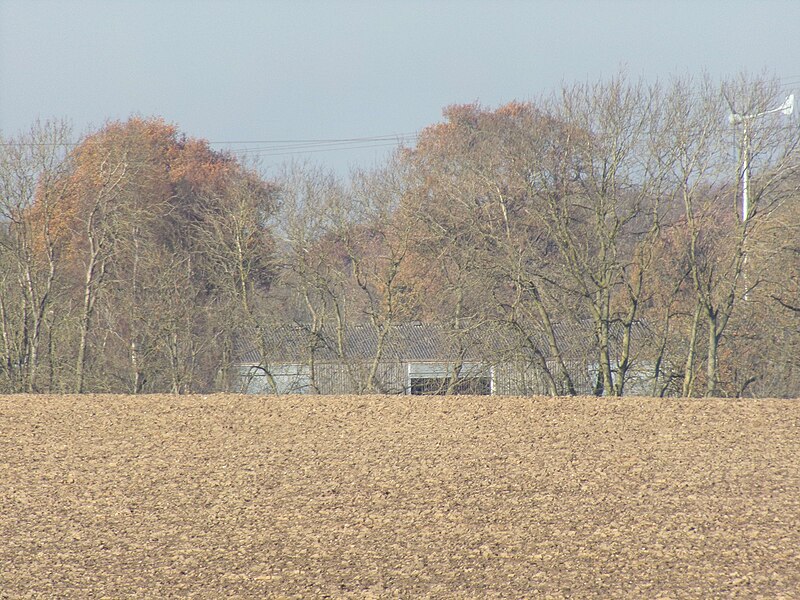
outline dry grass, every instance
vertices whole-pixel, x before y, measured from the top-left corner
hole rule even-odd
[[[797,598],[800,590],[800,402],[788,400],[525,399],[507,398],[316,397],[263,398],[223,396],[0,396],[0,598],[171,597],[456,597],[693,598],[732,597]]]

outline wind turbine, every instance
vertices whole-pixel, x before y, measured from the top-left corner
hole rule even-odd
[[[729,118],[731,124],[743,123],[743,156],[742,179],[742,223],[745,224],[749,217],[749,191],[750,169],[750,141],[748,128],[750,121],[763,116],[776,113],[781,113],[785,115],[791,115],[794,109],[795,96],[793,92],[786,99],[781,106],[774,109],[748,115],[743,115],[736,113],[732,113]]]

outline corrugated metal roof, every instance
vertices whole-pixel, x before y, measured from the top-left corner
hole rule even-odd
[[[525,343],[521,338],[521,333],[507,324],[493,323],[491,327],[476,327],[456,332],[434,323],[405,322],[389,326],[383,356],[383,361],[422,362],[442,362],[455,360],[464,348],[463,361],[490,362],[506,359],[513,355],[532,353],[534,345],[544,357],[549,357],[548,343],[542,332],[529,332]],[[335,328],[327,326],[317,333],[313,333],[309,324],[286,323],[267,326],[262,330],[266,355],[262,357],[259,348],[242,341],[237,351],[239,364],[284,363],[307,363],[313,350],[315,361],[333,362],[341,360]],[[555,333],[564,358],[585,360],[595,352],[596,344],[593,325],[589,320],[575,323],[555,325]],[[346,326],[343,336],[343,360],[365,361],[374,359],[378,348],[378,331],[370,323]],[[634,339],[638,341],[650,333],[645,325],[638,323],[633,328]],[[621,338],[621,327],[616,323],[611,329],[612,344],[617,345]],[[255,340],[255,334],[244,336]]]
[[[478,360],[477,351],[486,346],[486,340],[477,340],[478,336],[471,332],[461,332],[458,336],[446,330],[441,325],[425,323],[403,323],[390,326],[385,341],[383,360],[392,361],[443,361],[452,360],[459,355],[461,344],[467,351],[464,360]],[[315,335],[308,326],[293,323],[265,327],[263,334],[266,356],[262,357],[259,349],[253,346],[241,347],[239,353],[239,362],[243,364],[258,364],[264,359],[268,362],[306,362],[313,350],[316,361],[335,361],[340,359],[338,336],[335,328],[325,327]],[[346,360],[372,360],[378,351],[379,335],[374,326],[366,324],[348,326],[343,333],[343,353]]]

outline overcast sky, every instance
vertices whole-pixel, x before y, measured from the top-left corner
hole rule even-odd
[[[513,99],[531,99],[556,89],[560,83],[608,78],[624,67],[630,76],[650,79],[708,72],[717,79],[744,71],[778,76],[788,92],[800,89],[800,4],[799,0],[641,1],[608,0],[514,1],[376,0],[282,1],[230,0],[0,0],[0,133],[13,136],[39,118],[67,117],[79,134],[133,114],[161,116],[189,135],[215,142],[217,148],[246,148],[259,155],[268,172],[287,159],[307,157],[343,173],[351,166],[369,167],[384,157],[397,140],[441,119],[441,109],[448,104],[478,101],[491,107]],[[290,143],[303,140],[356,140],[329,145]]]

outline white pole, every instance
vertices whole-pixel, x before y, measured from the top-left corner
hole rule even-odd
[[[750,159],[750,144],[748,126],[749,120],[757,118],[762,116],[779,112],[785,115],[791,115],[794,108],[794,94],[790,94],[780,107],[762,112],[749,115],[743,115],[736,113],[731,114],[729,118],[732,125],[742,121],[743,127],[743,148],[742,152],[743,156],[742,173],[742,218],[743,236],[747,236],[747,222],[750,216],[749,199]],[[746,263],[746,252],[743,257],[743,261]],[[747,292],[745,291],[744,299],[747,300]],[[746,274],[743,267],[743,272],[746,281]]]
[[[786,99],[782,105],[777,108],[749,115],[741,115],[737,113],[730,114],[730,122],[733,124],[740,122],[743,124],[743,163],[742,182],[743,186],[742,195],[742,222],[745,226],[750,216],[749,205],[750,154],[750,146],[748,126],[749,120],[770,114],[779,112],[785,115],[791,115],[794,108],[794,95],[792,92]]]
[[[742,200],[742,229],[743,243],[745,242],[747,234],[747,223],[749,216],[749,176],[750,172],[748,122],[748,117],[743,118],[743,145]],[[747,257],[745,249],[743,248],[744,253],[742,267],[742,274],[744,278],[745,288],[743,299],[748,301],[746,265]]]
[[[749,216],[749,178],[750,172],[749,155],[750,151],[749,146],[748,123],[748,117],[743,118],[743,152],[742,193],[742,222],[745,227]]]

